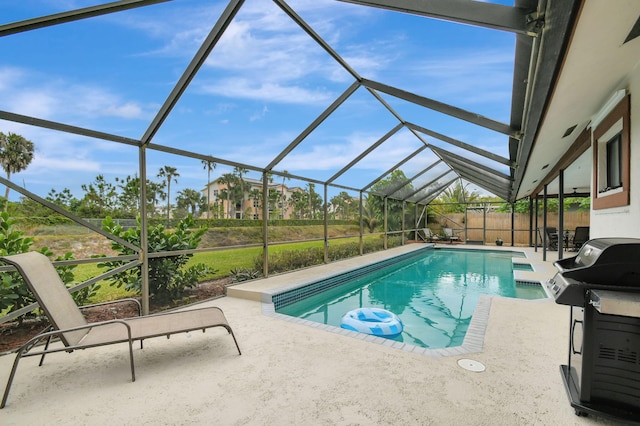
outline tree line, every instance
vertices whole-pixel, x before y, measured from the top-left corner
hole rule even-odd
[[[175,198],[175,206],[171,202],[171,186],[178,183],[179,173],[176,167],[165,165],[155,174],[158,180],[146,179],[146,208],[150,217],[185,218],[189,213],[194,217],[225,218],[253,218],[261,216],[263,192],[247,183],[244,179],[249,170],[236,166],[232,173],[224,173],[216,181],[225,186],[214,199],[210,200],[210,191],[206,190],[206,196],[196,189],[188,188],[180,190]],[[80,217],[98,217],[135,218],[139,213],[140,178],[136,175],[116,178],[111,182],[102,174],[98,174],[92,182],[81,185],[83,195],[76,197],[68,187],[61,190],[51,189],[46,197],[48,201]],[[323,200],[311,182],[304,188],[298,188],[287,196],[284,192],[285,183],[288,179],[286,170],[283,175],[281,190],[269,187],[267,203],[270,218],[284,218],[284,210],[290,210],[294,219],[320,219],[323,213]],[[27,169],[34,157],[34,143],[19,135],[11,132],[7,134],[0,132],[0,163],[9,181],[12,175]],[[7,185],[1,207],[16,216],[47,217],[55,213],[25,196],[18,203],[8,202],[10,189]],[[332,219],[354,219],[358,212],[357,201],[343,190],[330,201]],[[211,172],[217,167],[215,162],[202,160],[203,167],[207,174],[207,189],[211,184]],[[274,182],[273,176],[268,174],[269,184]],[[254,201],[245,207],[245,200]]]
[[[250,219],[260,217],[263,206],[263,191],[244,180],[249,170],[236,166],[232,172],[223,174],[215,181],[224,186],[214,199],[210,200],[211,173],[216,167],[216,162],[202,159],[202,164],[207,173],[207,190],[205,195],[193,188],[186,188],[178,191],[174,206],[171,202],[171,184],[177,184],[180,175],[176,167],[164,165],[155,176],[160,180],[146,179],[146,208],[150,217],[182,218],[190,214],[194,217]],[[140,177],[133,175],[108,181],[103,174],[98,174],[92,182],[81,185],[83,193],[78,199],[67,187],[61,190],[51,189],[45,199],[81,217],[102,217],[135,218],[139,212]],[[307,183],[304,188],[297,187],[285,194],[284,187],[289,178],[286,169],[282,175],[281,186],[269,185],[266,202],[269,219],[283,219],[287,210],[291,219],[322,219],[324,211],[323,200],[313,183]],[[0,132],[0,165],[6,173],[7,180],[11,180],[11,176],[26,169],[34,159],[34,143],[21,136],[11,132],[7,134]],[[486,197],[468,189],[469,185],[458,182],[443,191],[433,202],[435,211],[442,214],[461,211],[470,203],[502,202],[497,211],[510,211],[511,205],[496,197]],[[348,220],[359,217],[359,200],[342,190],[330,199],[327,204],[330,218]],[[414,188],[401,170],[395,170],[388,177],[377,182],[371,189],[373,193],[414,194]],[[22,198],[20,203],[8,203],[10,187],[6,186],[2,210],[13,209],[12,213],[21,216],[46,217],[53,213],[49,209],[27,198]],[[365,200],[363,217],[366,227],[373,231],[383,219],[384,197],[371,194]],[[399,229],[402,213],[402,202],[389,198],[387,202],[388,228],[392,230]],[[570,199],[565,200],[565,207],[575,205],[580,209],[589,209],[589,199]],[[525,211],[528,207],[528,200],[521,200],[514,204],[515,211]],[[440,183],[436,182],[418,192],[426,194]],[[557,201],[549,200],[549,210],[557,209]],[[268,183],[274,184],[274,175],[267,174]]]

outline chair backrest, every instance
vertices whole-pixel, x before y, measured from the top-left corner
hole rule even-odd
[[[545,229],[546,235],[547,233],[548,238],[555,240],[559,239],[558,238],[557,228],[555,227],[546,227]]]
[[[16,267],[51,323],[57,329],[66,329],[86,325],[87,322],[50,261],[45,255],[34,251],[20,254],[0,257],[3,261]],[[85,329],[61,334],[61,339],[66,346],[75,345],[89,332]]]
[[[576,227],[573,240],[574,244],[583,244],[589,240],[590,227],[588,226],[585,226],[581,227]]]
[[[423,232],[425,236],[425,237],[429,238],[433,236],[432,231],[431,232],[430,228],[423,228]]]
[[[452,237],[453,235],[453,229],[451,228],[443,228],[443,230],[444,234],[448,237]]]

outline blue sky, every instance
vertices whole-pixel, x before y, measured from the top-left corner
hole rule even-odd
[[[0,110],[31,116],[136,139],[142,136],[227,3],[223,1],[179,0],[0,38]],[[265,167],[355,80],[271,0],[247,0],[152,142],[260,167]],[[293,0],[288,3],[360,76],[508,123],[509,118],[515,38],[513,34],[327,0]],[[36,145],[35,159],[27,170],[15,175],[11,180],[44,197],[51,190],[69,188],[78,197],[83,196],[80,187],[102,173],[109,181],[138,174],[138,149],[133,147],[0,120],[0,131],[20,133]],[[361,88],[274,169],[325,181],[399,123],[365,88]],[[508,137],[382,94],[383,99],[407,121],[507,157]],[[362,187],[422,145],[412,133],[403,128],[335,182],[350,187]],[[161,166],[172,165],[181,175],[172,187],[172,199],[181,188],[203,189],[208,177],[199,160],[148,150],[148,177],[154,179]],[[64,0],[0,1],[0,24],[95,5],[96,1]],[[401,168],[410,177],[436,160],[436,156],[427,149]],[[428,142],[457,153],[457,148],[423,135]],[[445,169],[435,168],[414,185],[438,176]],[[231,171],[230,167],[219,165],[212,177]],[[503,165],[486,163],[506,173]],[[296,180],[286,184],[304,186],[305,182]]]

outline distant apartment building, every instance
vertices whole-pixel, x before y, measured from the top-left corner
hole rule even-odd
[[[205,198],[209,195],[210,211],[210,218],[263,219],[262,199],[263,192],[262,180],[243,178],[245,189],[241,191],[239,181],[230,184],[219,178],[209,184],[201,191]],[[292,193],[305,191],[299,187],[288,187],[282,183],[268,183],[268,219],[293,219],[294,210],[289,201]],[[206,218],[206,210],[202,216]]]

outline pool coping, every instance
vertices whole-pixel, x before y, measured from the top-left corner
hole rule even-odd
[[[342,261],[300,271],[296,271],[228,288],[228,296],[246,298],[261,302],[262,314],[273,318],[338,334],[434,358],[457,356],[482,352],[484,347],[484,340],[493,298],[498,296],[481,295],[475,309],[462,345],[448,348],[431,349],[353,331],[277,313],[272,299],[274,295],[298,288],[362,267],[411,252],[440,245],[430,244],[411,244]],[[533,271],[514,271],[514,279],[525,284],[539,284],[550,297],[544,281],[551,277],[549,274],[553,267],[549,267],[548,262],[542,262],[535,259],[536,255],[521,247],[482,247],[446,245],[446,248],[481,250],[517,251],[525,254],[525,258],[515,258],[514,262],[531,264]],[[536,299],[528,302],[536,303],[547,299]],[[242,287],[246,287],[244,295]],[[264,283],[272,281],[271,285]],[[283,280],[289,284],[282,284]]]

